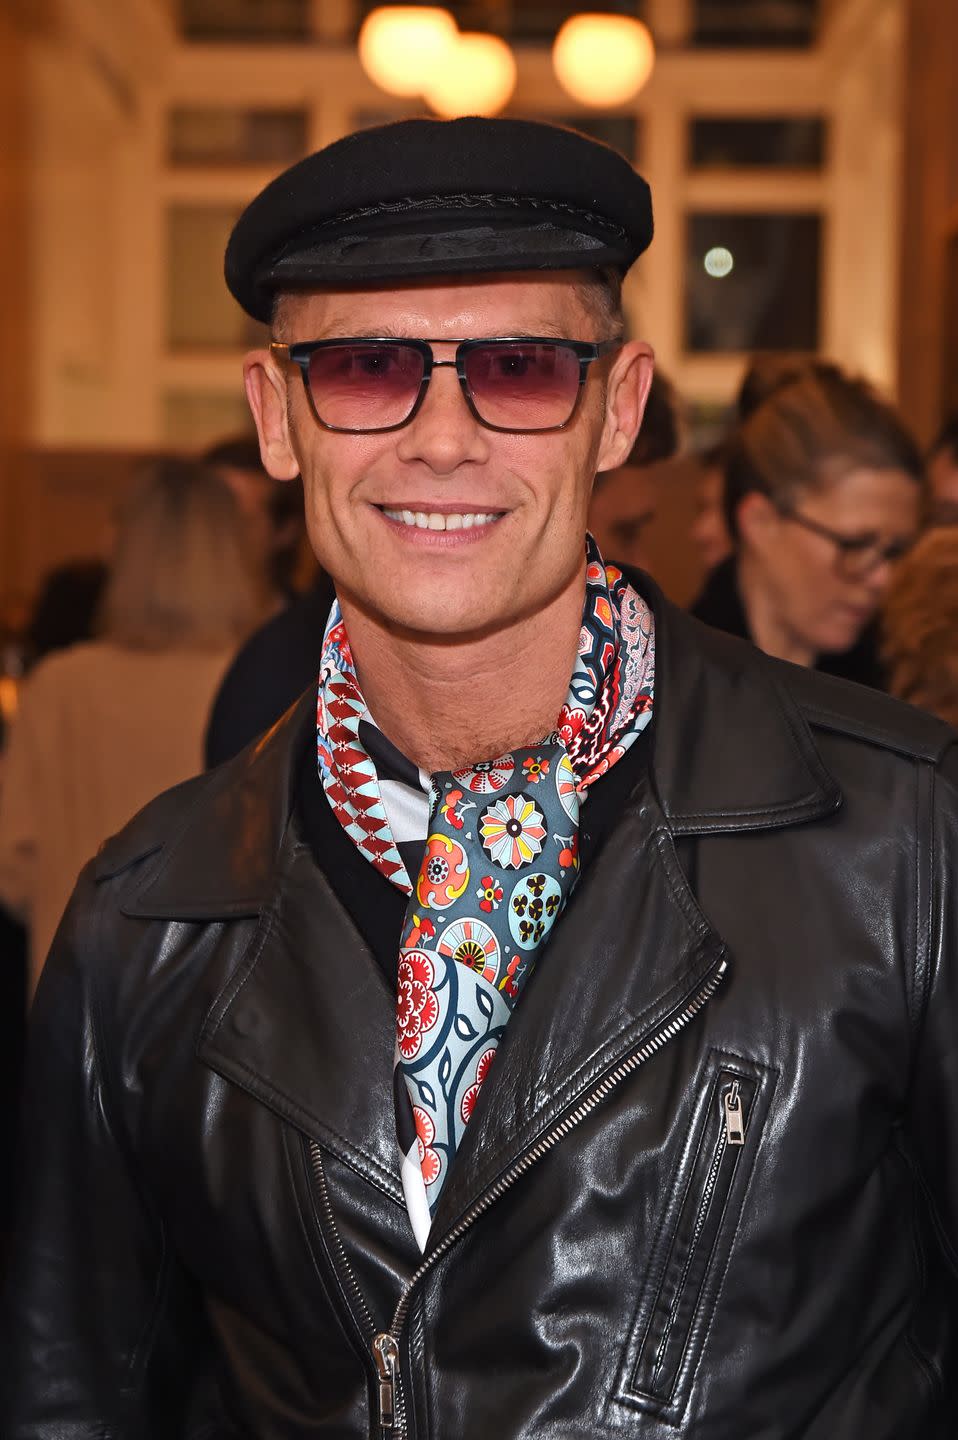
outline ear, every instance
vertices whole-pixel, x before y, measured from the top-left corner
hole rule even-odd
[[[632,449],[642,421],[654,370],[654,353],[649,345],[641,341],[629,341],[618,351],[609,376],[606,397],[605,421],[599,447],[596,469],[602,471],[616,468],[624,463]]]
[[[263,466],[273,479],[285,481],[295,478],[301,470],[293,447],[289,430],[286,376],[282,373],[268,350],[263,349],[250,352],[244,360],[244,380],[247,398],[257,429]]]
[[[737,532],[743,542],[757,549],[761,548],[777,526],[780,519],[779,513],[768,496],[759,491],[749,491],[739,502],[735,514]]]

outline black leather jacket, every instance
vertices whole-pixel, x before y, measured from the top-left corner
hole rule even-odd
[[[3,1440],[291,1440],[381,1436],[380,1401],[407,1440],[580,1440],[618,1436],[657,1440],[952,1440],[958,1429],[955,1364],[958,1254],[958,944],[955,895],[957,758],[948,729],[879,695],[780,664],[681,615],[643,584],[657,611],[656,716],[649,773],[622,802],[621,822],[592,863],[513,1019],[445,1189],[425,1258],[418,1255],[401,1197],[391,1093],[395,999],[305,843],[292,803],[299,756],[313,738],[310,695],[251,753],[153,802],[84,872],[45,973],[36,1012],[28,1125],[32,1154],[7,1307]],[[377,1383],[395,1343],[397,1384]]]

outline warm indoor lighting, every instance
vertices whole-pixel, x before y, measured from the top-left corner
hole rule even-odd
[[[709,249],[704,258],[703,264],[706,271],[712,278],[723,278],[732,272],[734,265],[734,258],[732,254],[726,247],[719,246]]]
[[[495,35],[469,32],[461,34],[422,90],[425,99],[437,114],[449,118],[465,115],[494,115],[506,105],[514,90],[516,81],[516,64],[509,46]]]
[[[554,70],[561,85],[572,97],[585,104],[604,108],[628,102],[640,91],[652,72],[655,57],[652,39],[647,27],[637,19],[619,15],[599,13],[582,13],[571,18],[562,25],[556,37],[552,54]]]
[[[370,13],[361,27],[358,42],[360,60],[367,74],[381,89],[398,96],[412,96],[421,94],[433,75],[445,65],[447,53],[457,39],[458,31],[452,15],[444,9],[434,6],[402,5],[379,7]]]

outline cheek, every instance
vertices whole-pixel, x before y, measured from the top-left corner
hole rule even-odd
[[[814,617],[826,614],[833,607],[841,592],[841,585],[830,557],[818,554],[814,549],[795,542],[780,546],[778,555],[772,557],[771,570],[774,583],[792,616]]]

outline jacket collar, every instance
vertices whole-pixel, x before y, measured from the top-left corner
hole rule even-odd
[[[655,717],[651,729],[651,783],[667,827],[676,835],[772,828],[806,821],[830,813],[840,805],[840,790],[822,763],[804,717],[778,677],[778,669],[751,646],[706,627],[673,606],[646,575],[629,574],[653,608],[656,627]],[[252,746],[203,781],[184,817],[171,796],[170,811],[178,817],[165,836],[152,807],[100,853],[96,873],[106,877],[159,848],[161,856],[123,906],[125,913],[142,916],[196,920],[254,914],[266,907],[276,890],[280,848],[294,806],[298,771],[315,739],[315,697],[310,689],[256,745]]]

